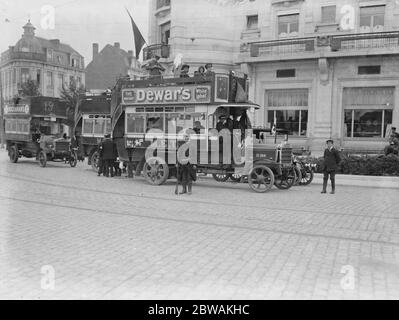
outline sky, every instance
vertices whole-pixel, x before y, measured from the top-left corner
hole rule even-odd
[[[7,50],[9,45],[14,45],[20,39],[23,32],[22,28],[29,19],[36,28],[35,32],[37,36],[49,39],[58,39],[62,42],[70,45],[77,51],[84,56],[86,66],[92,59],[92,43],[99,43],[99,51],[107,44],[113,44],[118,41],[123,50],[134,50],[133,34],[130,19],[124,7],[129,10],[136,24],[147,42],[148,38],[148,16],[149,0],[0,0],[0,52]],[[54,29],[51,25],[51,7],[54,8]]]

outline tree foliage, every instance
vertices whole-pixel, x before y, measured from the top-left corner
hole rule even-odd
[[[85,89],[83,85],[77,86],[76,82],[75,81],[71,81],[69,85],[70,86],[63,86],[61,90],[60,95],[61,100],[64,100],[66,103],[68,118],[73,119],[74,117],[75,109],[79,101],[81,95],[85,94]]]

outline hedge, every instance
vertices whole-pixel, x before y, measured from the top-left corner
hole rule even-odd
[[[341,154],[342,160],[338,168],[337,173],[345,174],[358,175],[383,176],[399,176],[399,156],[391,154],[387,156],[383,155],[349,155]],[[322,173],[323,164],[324,160],[323,157],[316,158],[311,156],[301,157],[304,162],[315,164],[315,172]]]

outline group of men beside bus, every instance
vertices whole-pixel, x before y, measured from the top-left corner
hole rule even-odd
[[[121,170],[119,167],[117,147],[115,143],[112,139],[110,134],[106,134],[103,141],[98,145],[99,162],[98,163],[98,177],[102,174],[107,177],[111,176],[112,177],[121,175]]]

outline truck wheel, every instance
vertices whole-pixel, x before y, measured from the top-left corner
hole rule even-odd
[[[47,156],[45,152],[44,151],[40,151],[39,154],[38,158],[39,160],[39,164],[41,167],[45,167],[47,162]]]
[[[93,170],[93,171],[98,172],[99,153],[96,150],[91,156],[91,166]]]
[[[302,177],[300,182],[298,183],[301,185],[309,185],[312,181],[314,177],[314,173],[312,169],[308,168],[305,168],[302,172]]]
[[[154,185],[160,185],[164,183],[165,183],[169,176],[169,168],[165,161],[162,159],[158,157],[155,157],[148,159],[144,165],[144,176],[147,182]]]
[[[294,185],[296,178],[295,170],[294,167],[289,167],[291,168],[285,169],[283,170],[281,175],[277,176],[275,180],[275,186],[280,189],[285,190],[290,188]]]
[[[77,164],[78,159],[76,158],[78,158],[77,154],[75,150],[73,150],[70,155],[69,162],[69,163],[71,167],[75,167]]]
[[[10,147],[9,154],[10,162],[15,163],[17,163],[19,156],[19,152],[17,146],[14,145]]]
[[[256,192],[261,193],[263,193],[269,191],[272,187],[274,183],[274,175],[271,169],[264,165],[255,165],[250,172],[248,176],[248,181],[250,188]]]
[[[220,182],[224,182],[228,180],[230,176],[229,174],[212,174],[212,176],[216,181]]]

